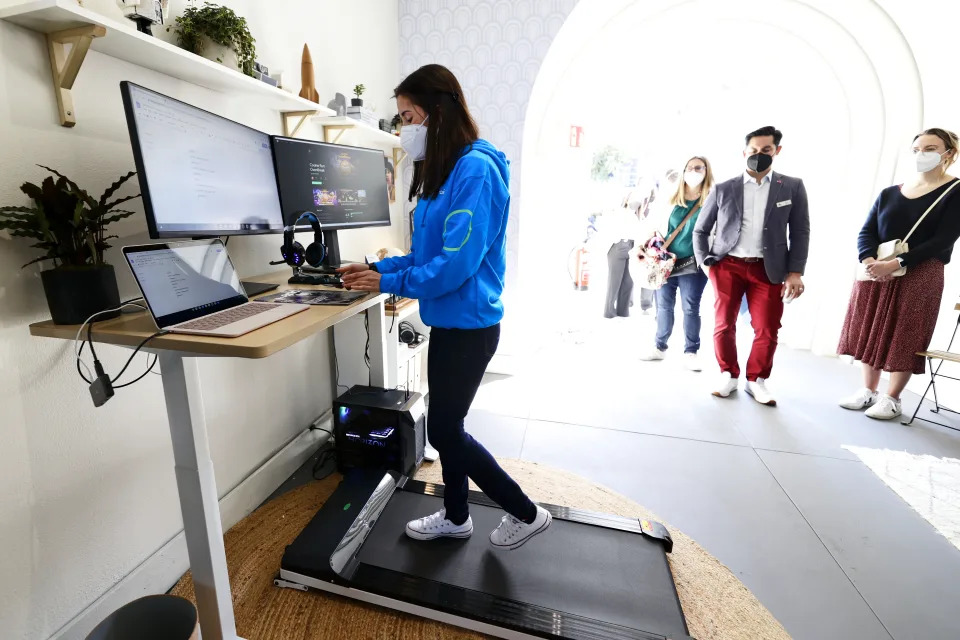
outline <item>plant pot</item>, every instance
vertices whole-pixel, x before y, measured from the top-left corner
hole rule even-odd
[[[351,106],[358,107],[362,107],[363,105],[363,100],[359,98],[352,98],[351,101]]]
[[[80,324],[96,312],[119,307],[120,301],[114,266],[105,264],[98,266],[54,269],[41,272],[41,279],[54,324]],[[119,316],[120,310],[113,313],[99,316],[97,320],[103,320]]]
[[[198,618],[196,608],[190,601],[178,596],[164,595],[150,595],[129,603],[108,616],[87,636],[86,640],[198,640],[199,636]]]
[[[203,36],[203,50],[202,57],[212,61],[221,64],[225,67],[234,71],[241,72],[240,65],[236,52],[230,47],[218,44],[213,41],[207,36]]]

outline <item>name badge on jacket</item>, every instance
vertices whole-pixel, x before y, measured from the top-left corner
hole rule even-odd
[[[788,199],[788,200],[781,201],[776,203],[777,208],[778,207],[782,207],[787,206],[792,204],[792,200]]]

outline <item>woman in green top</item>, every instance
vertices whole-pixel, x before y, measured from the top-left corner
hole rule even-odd
[[[684,262],[693,259],[692,233],[701,208],[714,184],[713,174],[708,161],[705,157],[692,157],[686,164],[683,179],[678,182],[677,190],[670,199],[670,205],[663,236],[668,237],[682,222],[692,210],[693,214],[667,249],[676,255],[676,271],[657,292],[657,331],[654,349],[642,357],[646,360],[663,360],[667,348],[667,344],[673,330],[677,291],[679,290],[684,317],[685,351],[685,366],[694,372],[702,370],[697,357],[700,346],[700,301],[708,279],[695,261],[690,267],[681,268]]]

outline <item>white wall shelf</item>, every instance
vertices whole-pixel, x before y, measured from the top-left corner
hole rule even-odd
[[[365,142],[371,142],[381,146],[385,146],[392,151],[395,170],[407,155],[401,148],[400,137],[383,131],[376,127],[346,116],[319,116],[312,119],[324,128],[324,141],[337,144],[344,132],[352,130],[357,132]]]
[[[99,27],[106,30],[101,37],[93,37],[89,44],[90,49],[182,80],[220,92],[238,93],[264,107],[283,112],[297,112],[296,115],[334,115],[332,110],[196,55],[164,41],[138,32],[132,22],[128,25],[111,19],[79,6],[72,0],[36,0],[0,10],[0,19],[46,35],[48,42],[64,41],[64,32],[71,35],[78,29],[86,27]],[[69,94],[69,89],[57,81],[56,86]],[[61,116],[61,124],[72,127],[75,122],[66,122]],[[78,72],[82,59],[74,62]]]

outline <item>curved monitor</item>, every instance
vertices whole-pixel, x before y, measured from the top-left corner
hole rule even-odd
[[[382,151],[306,140],[273,136],[272,139],[277,180],[283,217],[291,224],[301,212],[308,211],[315,213],[324,230],[331,230],[390,225],[390,217],[387,186],[384,168],[384,155]]]
[[[151,238],[204,237],[272,233],[280,233],[284,227],[275,175],[269,135],[129,82],[122,82],[121,87],[126,117]]]

